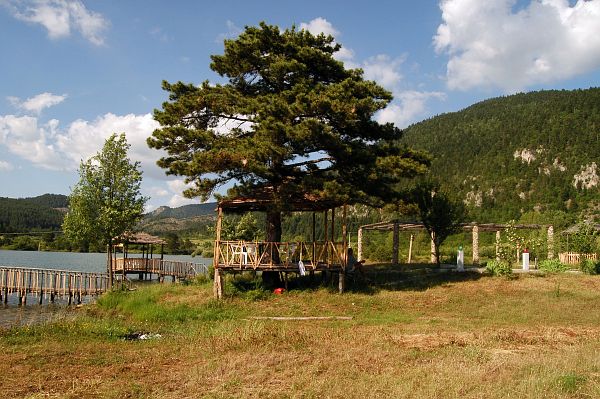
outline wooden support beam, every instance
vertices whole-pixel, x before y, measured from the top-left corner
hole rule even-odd
[[[214,281],[213,294],[216,299],[222,299],[222,290],[219,266],[220,248],[220,243],[222,223],[223,213],[221,206],[218,209],[217,221],[216,226],[216,233],[214,249],[213,265],[215,273],[214,274]]]
[[[397,223],[394,223],[393,230],[393,247],[392,260],[392,264],[396,266],[399,264],[398,254],[399,252],[399,227]]]

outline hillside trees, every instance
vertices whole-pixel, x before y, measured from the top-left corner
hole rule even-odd
[[[157,162],[168,174],[184,176],[193,186],[183,193],[188,197],[209,198],[220,187],[227,184],[234,186],[228,191],[228,197],[245,196],[267,198],[274,204],[267,213],[266,240],[281,241],[281,215],[292,198],[307,193],[326,199],[349,203],[359,202],[379,205],[400,195],[397,185],[401,178],[414,176],[425,171],[429,161],[425,154],[398,143],[402,132],[391,124],[378,124],[372,117],[392,100],[391,94],[373,82],[364,80],[362,70],[348,69],[332,56],[341,49],[332,36],[316,35],[293,27],[284,31],[261,22],[259,27],[247,27],[236,39],[226,40],[224,54],[212,56],[211,68],[227,81],[223,84],[215,84],[205,81],[200,85],[163,82],[163,88],[169,92],[169,101],[153,114],[161,125],[147,141],[150,146],[168,153]]]
[[[574,177],[598,159],[600,152],[600,87],[585,90],[561,91],[556,90],[525,93],[491,99],[475,104],[461,111],[437,116],[411,126],[406,129],[402,140],[409,146],[428,151],[434,156],[430,170],[455,199],[467,201],[471,218],[480,222],[506,222],[530,211],[545,212],[559,211],[575,215],[600,198],[599,186],[586,189],[574,185]],[[468,198],[482,198],[481,206]]]
[[[66,236],[75,241],[96,241],[111,248],[114,238],[134,229],[137,222],[141,219],[147,198],[141,195],[140,188],[142,177],[139,162],[131,162],[127,155],[129,147],[124,132],[119,135],[113,134],[107,139],[101,151],[85,162],[81,162],[79,170],[80,180],[72,190],[69,200],[69,209],[63,224],[63,228]],[[107,266],[112,286],[112,273],[109,248]]]

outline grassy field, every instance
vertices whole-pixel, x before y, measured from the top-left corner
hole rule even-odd
[[[78,309],[78,317],[40,326],[24,327],[0,332],[0,397],[151,398],[216,397],[320,397],[495,398],[577,398],[600,397],[600,277],[570,274],[497,278],[471,274],[424,275],[408,280],[402,273],[382,272],[373,285],[358,287],[342,296],[327,287],[292,289],[283,295],[274,295],[255,289],[239,291],[242,281],[228,285],[229,299],[215,303],[210,283],[191,285],[154,285],[104,296],[97,304]],[[352,320],[277,321],[252,319],[258,316],[352,316]],[[134,332],[161,334],[149,340],[127,340]]]

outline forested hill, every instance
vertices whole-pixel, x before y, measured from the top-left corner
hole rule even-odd
[[[60,230],[65,210],[68,205],[68,197],[62,195],[46,194],[38,197],[16,199],[10,198],[0,198],[0,233],[5,233],[39,231],[53,231]]]
[[[600,201],[600,88],[592,88],[587,90],[565,91],[542,91],[491,99],[478,103],[459,112],[444,114],[413,125],[406,129],[403,141],[412,146],[429,151],[434,157],[431,169],[433,174],[445,186],[468,205],[474,220],[487,221],[503,221],[520,218],[523,213],[561,211],[573,215],[585,212]]]

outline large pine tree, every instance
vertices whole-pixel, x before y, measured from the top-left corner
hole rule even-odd
[[[262,23],[257,27],[247,27],[236,39],[226,40],[224,54],[212,56],[211,68],[227,81],[217,85],[205,80],[201,85],[163,82],[163,88],[169,92],[169,101],[164,103],[162,110],[155,110],[154,117],[161,125],[148,140],[150,147],[168,151],[157,163],[170,174],[185,176],[187,182],[194,185],[183,194],[205,200],[224,184],[234,182],[233,188],[228,191],[227,197],[267,195],[274,205],[267,214],[267,240],[279,241],[281,234],[280,214],[290,199],[309,193],[321,198],[350,203],[357,202],[373,204],[395,200],[399,195],[400,180],[421,173],[427,168],[428,157],[398,144],[402,132],[392,124],[381,124],[373,120],[374,114],[388,105],[392,98],[391,94],[372,81],[364,80],[361,69],[348,69],[332,55],[341,48],[332,36],[314,35],[305,30],[289,29],[282,31],[277,27]]]

